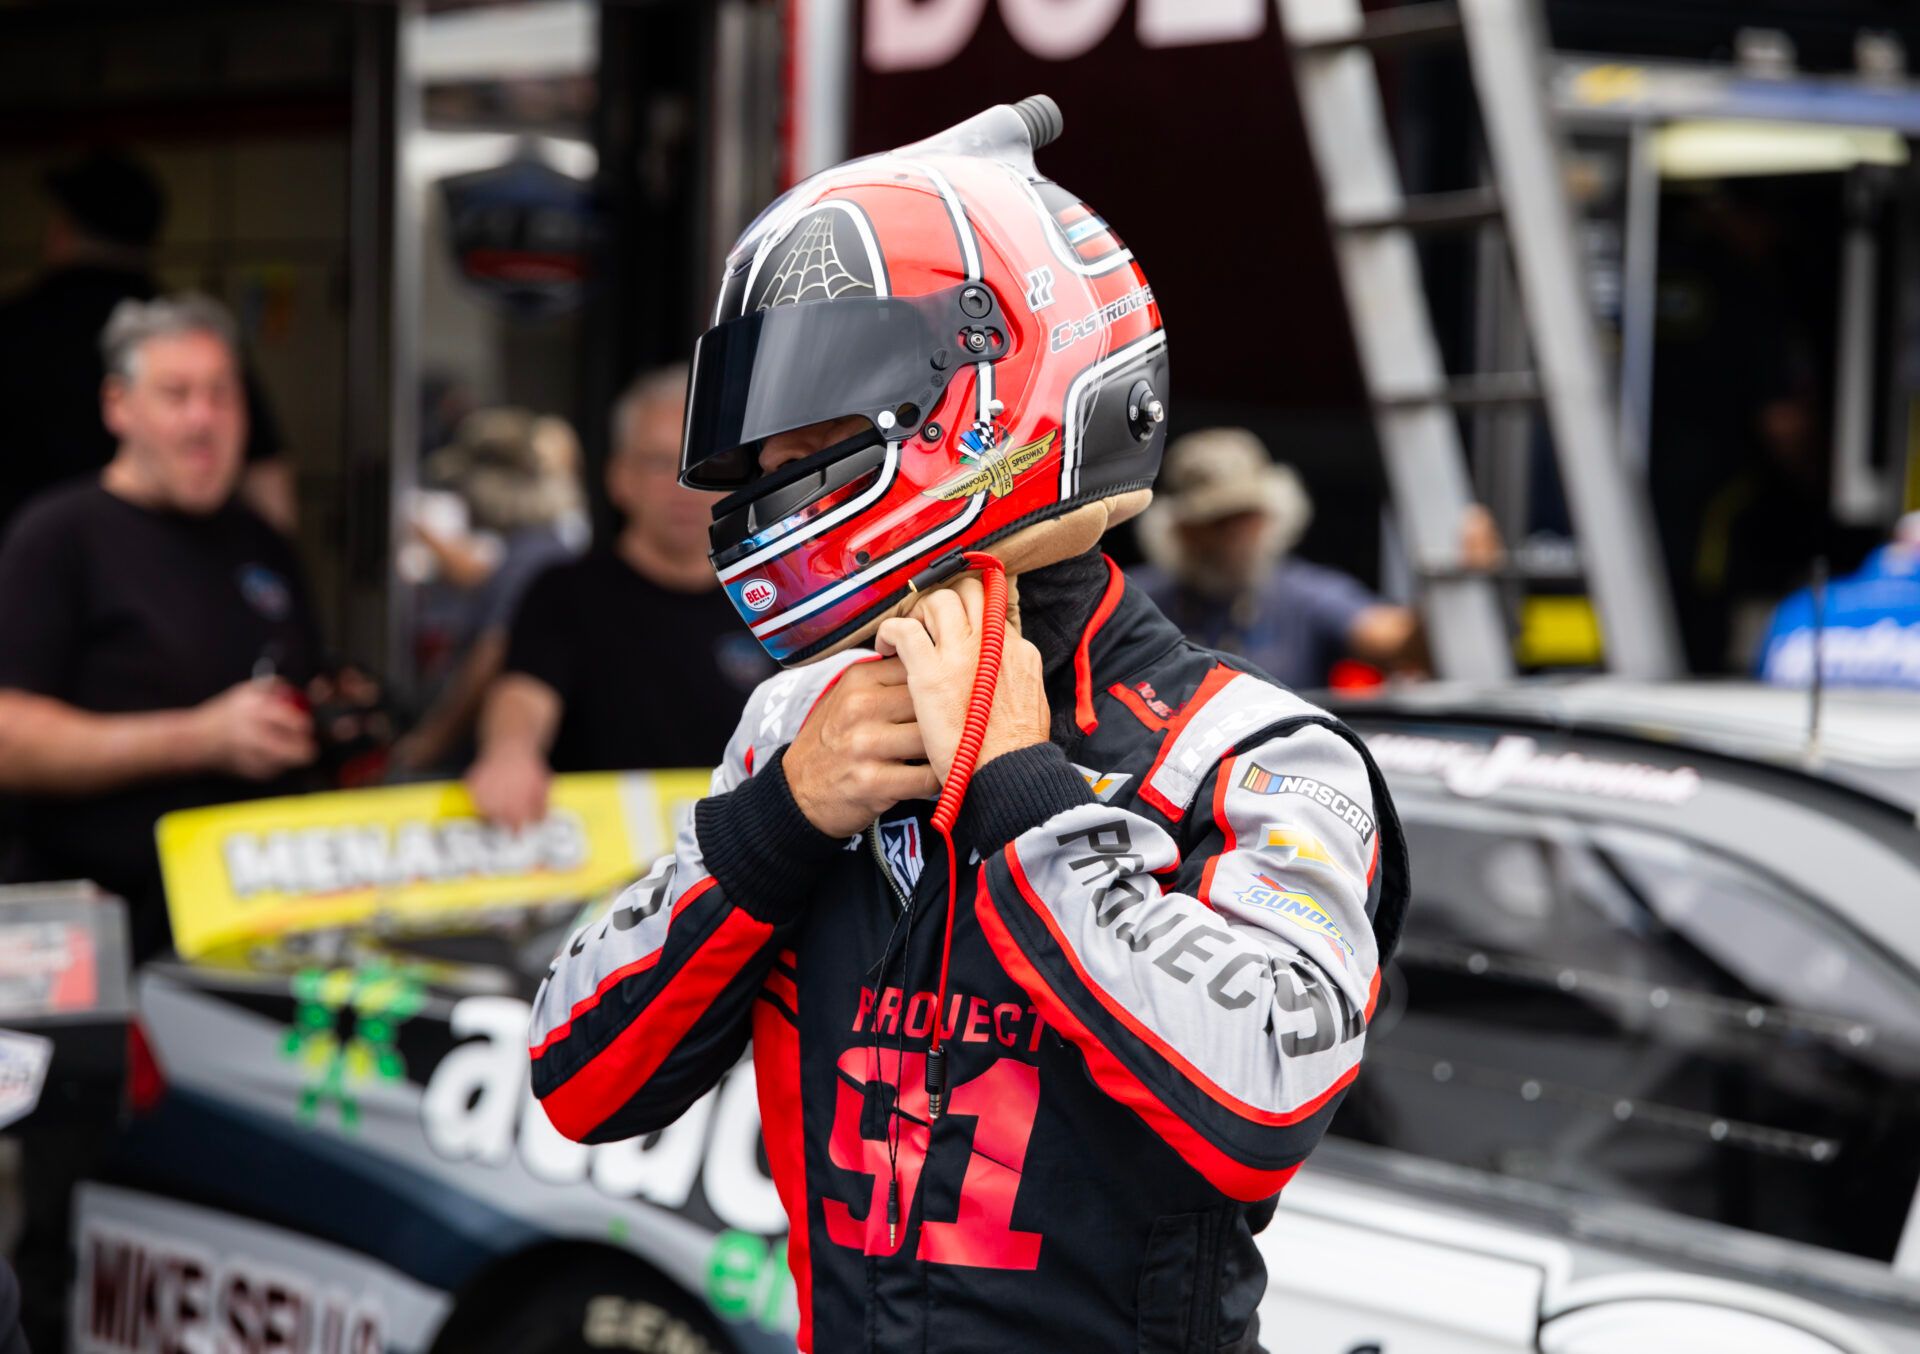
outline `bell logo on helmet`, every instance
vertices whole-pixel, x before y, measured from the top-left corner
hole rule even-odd
[[[1051,430],[1038,439],[994,455],[990,453],[977,460],[972,467],[953,477],[924,491],[925,496],[947,501],[971,497],[984,491],[996,498],[1003,498],[1012,490],[1015,478],[1043,460],[1054,442],[1057,433]]]
[[[778,599],[778,591],[774,584],[763,578],[755,578],[747,581],[741,586],[739,594],[741,602],[754,613],[762,613],[774,606]]]

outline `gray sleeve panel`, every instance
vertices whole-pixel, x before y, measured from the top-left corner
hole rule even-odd
[[[1207,864],[1196,895],[1165,891],[1156,877],[1179,859],[1174,839],[1143,816],[1092,804],[1072,809],[1016,839],[1012,847],[1046,925],[1102,1006],[1126,1011],[1189,1076],[1257,1114],[1287,1114],[1325,1095],[1357,1066],[1378,968],[1373,931],[1365,911],[1377,836],[1368,776],[1356,753],[1337,733],[1307,724],[1223,761],[1216,784]]]

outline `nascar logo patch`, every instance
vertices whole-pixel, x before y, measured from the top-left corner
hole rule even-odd
[[[1277,773],[1254,764],[1249,766],[1240,781],[1240,788],[1262,795],[1301,794],[1327,809],[1355,832],[1363,843],[1370,842],[1375,830],[1374,820],[1358,803],[1336,788],[1311,778]]]

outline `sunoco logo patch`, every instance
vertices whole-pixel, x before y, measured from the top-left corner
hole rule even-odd
[[[1295,925],[1312,932],[1334,943],[1349,956],[1356,952],[1338,927],[1312,896],[1300,890],[1292,889],[1266,876],[1256,876],[1256,881],[1235,896],[1235,901],[1245,906],[1262,908],[1274,912]]]

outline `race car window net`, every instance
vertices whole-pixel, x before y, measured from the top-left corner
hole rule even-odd
[[[989,288],[970,282],[921,296],[857,298],[776,306],[720,323],[701,337],[695,348],[682,458],[682,481],[699,489],[740,489],[758,478],[758,448],[770,436],[847,416],[864,416],[890,441],[915,433],[951,378],[974,362],[999,360],[1009,349],[1005,322]]]
[[[1787,882],[1681,838],[1611,824],[1576,830],[1476,806],[1470,813],[1404,805],[1409,846],[1421,865],[1390,992],[1368,1030],[1369,1079],[1344,1105],[1330,1132],[1426,1158],[1596,1198],[1639,1205],[1885,1262],[1895,1254],[1920,1174],[1920,1002],[1910,981],[1869,943]]]

